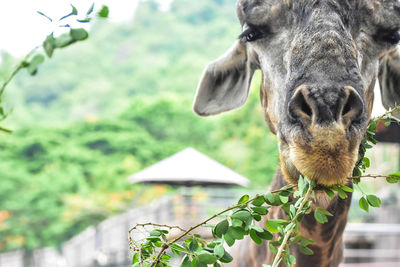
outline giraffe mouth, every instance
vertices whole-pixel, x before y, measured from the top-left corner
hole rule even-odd
[[[283,162],[282,170],[285,176],[291,181],[296,180],[299,174],[303,175],[319,184],[328,186],[336,184],[345,184],[351,175],[358,156],[358,144],[354,146],[354,140],[348,140],[342,127],[331,126],[333,127],[317,127],[313,129],[312,138],[307,140],[298,134],[292,141],[288,143],[286,152],[281,155]]]

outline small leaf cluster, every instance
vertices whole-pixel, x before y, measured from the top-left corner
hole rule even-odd
[[[69,32],[64,33],[57,37],[54,37],[54,32],[50,33],[46,38],[43,43],[43,49],[46,55],[51,58],[55,50],[56,49],[63,48],[68,46],[79,41],[86,40],[89,36],[88,32],[83,28],[74,28],[69,24],[62,24],[65,19],[75,16],[79,15],[77,8],[71,4],[72,11],[58,19],[58,23],[62,23],[58,27],[64,27],[69,28]],[[31,75],[35,75],[37,72],[38,65],[44,62],[44,56],[41,54],[35,54],[32,59],[24,61],[24,65],[28,70]],[[94,10],[94,2],[89,9],[88,9],[83,18],[76,18],[76,21],[80,23],[87,23],[93,20],[91,16]],[[103,6],[97,14],[99,17],[106,18],[109,12],[107,6]],[[38,11],[38,13],[46,18],[51,22],[55,21],[50,17],[42,12]]]
[[[87,39],[89,36],[88,32],[83,28],[73,28],[68,24],[62,24],[58,27],[65,27],[69,28],[69,32],[62,34],[58,37],[54,37],[54,31],[47,36],[42,45],[43,50],[47,57],[51,58],[55,50],[66,47],[74,43]],[[33,76],[37,73],[39,65],[45,61],[45,57],[42,52],[37,52],[38,46],[29,53],[23,59],[16,67],[11,74],[0,86],[0,121],[4,120],[8,114],[6,113],[1,105],[1,97],[6,87],[19,71],[23,69],[27,69],[28,73]],[[79,18],[75,20],[80,23],[87,23],[91,21],[94,8],[94,2],[85,14],[84,18]],[[58,19],[58,23],[60,24],[66,19],[73,16],[78,16],[78,11],[75,6],[71,5],[72,11]],[[104,18],[108,17],[109,9],[107,6],[103,5],[97,13],[97,17]],[[49,16],[40,11],[37,11],[37,13],[52,22],[55,21]],[[10,130],[0,126],[0,131],[11,133]]]
[[[134,254],[132,260],[132,267],[149,266],[151,265],[151,260],[154,260],[156,252],[161,248],[166,241],[166,236],[169,232],[168,230],[160,229],[156,229],[151,231],[141,244],[139,249]],[[164,254],[160,257],[158,266],[167,266],[166,263],[168,263],[171,257],[166,254]]]
[[[367,157],[365,157],[366,150],[371,148],[378,142],[375,138],[375,132],[377,128],[377,122],[376,120],[372,120],[369,125],[368,127],[365,135],[359,146],[358,159],[353,170],[352,176],[356,178],[353,178],[353,183],[358,184],[360,181],[360,177],[364,172],[365,174],[366,169],[370,167],[370,159]]]
[[[359,203],[359,207],[367,212],[369,212],[369,206],[378,208],[381,206],[382,202],[380,198],[375,195],[371,194],[367,195],[365,195],[360,198]]]

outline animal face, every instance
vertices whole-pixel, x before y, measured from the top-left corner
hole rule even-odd
[[[394,0],[240,0],[237,4],[237,12],[242,28],[242,33],[231,49],[221,57],[208,65],[199,84],[193,109],[197,114],[207,116],[240,107],[246,101],[253,72],[259,68],[262,73],[262,84],[260,94],[266,120],[271,130],[278,137],[282,172],[288,181],[295,183],[301,173],[320,184],[329,185],[343,183],[350,176],[357,157],[359,145],[365,133],[372,107],[374,86],[379,73],[384,105],[391,108],[400,102],[400,91],[397,86],[400,78],[400,60],[397,53],[396,46],[400,39],[400,2]]]

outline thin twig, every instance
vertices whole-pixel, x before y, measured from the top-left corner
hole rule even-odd
[[[313,189],[313,188],[310,184],[309,187],[304,197],[303,201],[302,201],[298,210],[298,212],[292,219],[290,223],[293,223],[293,226],[286,232],[283,240],[274,259],[272,266],[273,267],[277,267],[280,260],[281,255],[284,248],[285,247],[288,240],[291,235],[296,224],[292,222],[296,222],[298,218],[303,212],[302,210],[305,204],[307,203]]]
[[[11,81],[18,72],[25,67],[25,63],[40,46],[37,46],[31,50],[23,59],[17,66],[10,75],[4,82],[1,86],[0,89],[0,97],[1,97],[6,87]]]
[[[378,175],[368,174],[364,174],[366,175],[356,176],[350,177],[347,179],[351,179],[368,178],[395,178],[399,179],[399,177],[387,175]]]
[[[143,267],[142,253],[142,249],[140,246],[139,251],[139,263],[140,267]]]
[[[383,114],[374,119],[372,119],[376,122],[378,122],[384,119],[385,119],[386,116],[391,115],[395,112],[399,110],[400,112],[400,105],[397,105],[397,106],[389,110]]]

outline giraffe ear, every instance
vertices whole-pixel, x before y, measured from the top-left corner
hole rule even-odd
[[[254,70],[251,66],[246,49],[246,44],[239,41],[238,39],[234,44],[226,53],[216,60],[210,63],[205,69],[198,85],[193,107],[195,113],[202,116],[214,115],[226,111],[241,107],[247,99]]]
[[[384,56],[381,60],[379,70],[379,81],[382,99],[383,106],[387,109],[391,109],[400,104],[400,54],[398,48]],[[394,116],[400,119],[400,112],[395,112]]]

